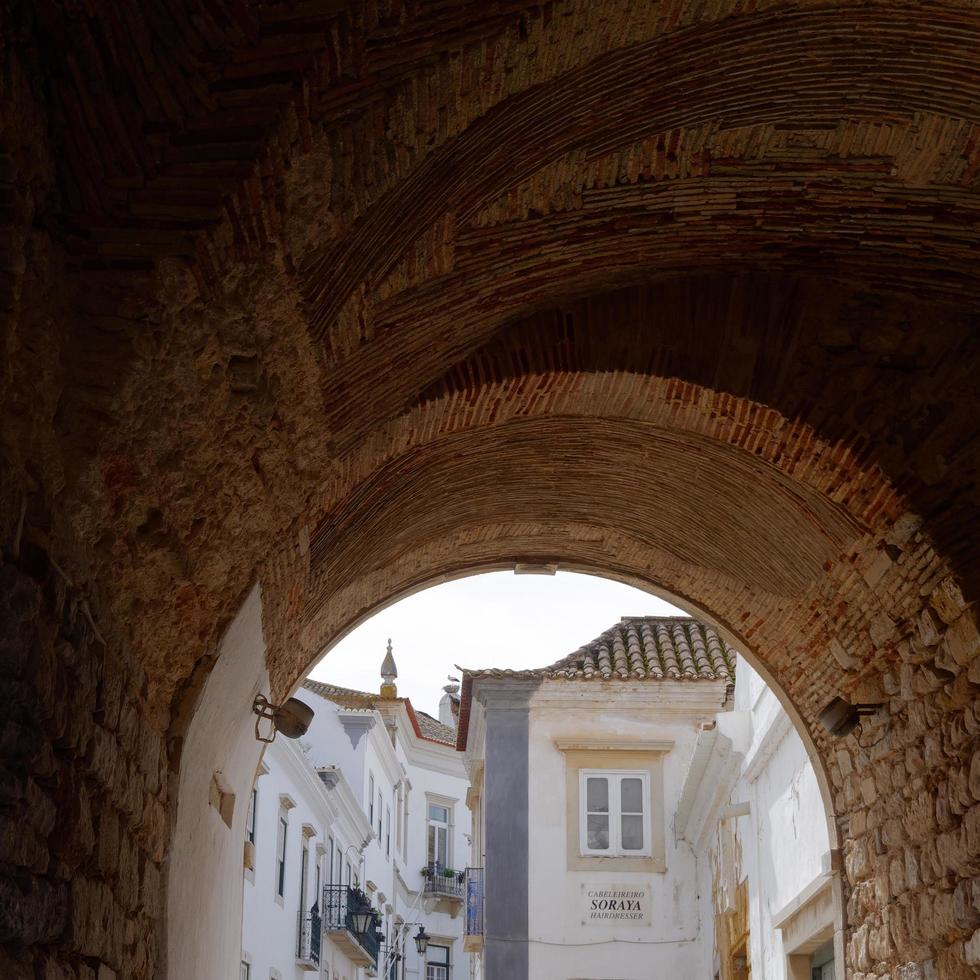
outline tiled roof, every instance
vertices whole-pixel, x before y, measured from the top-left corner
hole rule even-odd
[[[353,708],[373,708],[378,695],[346,688],[322,682],[307,679],[303,684],[303,688],[317,695],[344,707]]]
[[[456,739],[456,732],[454,728],[445,725],[424,712],[416,710],[415,714],[418,722],[422,737],[449,745],[455,745]]]
[[[386,701],[380,695],[359,691],[308,679],[303,683],[303,688],[342,707],[357,709],[374,709],[386,703],[404,703],[419,737],[451,746],[455,745],[456,739],[455,729],[442,724],[434,718],[423,712],[415,710],[408,698],[397,698]]]
[[[670,680],[693,681],[723,681],[734,685],[737,654],[711,627],[687,617],[623,617],[618,623],[573,653],[546,667],[522,670],[499,669],[463,670],[463,682],[456,748],[466,748],[473,680],[484,678],[544,679],[583,681],[653,681]]]
[[[621,621],[570,655],[546,667],[524,670],[487,669],[463,672],[468,678],[498,677],[587,680],[724,680],[734,684],[737,653],[710,627],[688,617],[624,617]]]

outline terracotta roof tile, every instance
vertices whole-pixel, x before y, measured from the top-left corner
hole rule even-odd
[[[424,712],[416,710],[415,711],[422,737],[449,745],[456,745],[456,732],[454,728],[445,725]]]
[[[489,669],[464,671],[466,678],[497,677],[592,680],[651,680],[672,679],[726,681],[734,684],[737,653],[710,627],[687,617],[624,617],[621,621],[570,655],[546,667],[525,670]]]
[[[303,688],[312,692],[343,707],[358,708],[370,708],[374,706],[375,701],[379,699],[378,695],[346,688],[322,682],[307,679],[303,684]]]
[[[483,678],[545,679],[599,681],[652,680],[724,681],[734,685],[737,653],[709,626],[689,617],[624,617],[618,623],[573,653],[546,667],[522,670],[493,668],[473,670],[463,669],[463,684],[456,744],[459,750],[465,747],[468,729],[473,680]]]
[[[302,684],[304,689],[333,702],[344,708],[373,709],[385,703],[405,703],[410,717],[417,728],[417,733],[421,738],[451,746],[455,745],[456,739],[455,729],[445,725],[423,712],[414,709],[409,699],[401,698],[386,701],[378,694],[368,693],[308,679]]]

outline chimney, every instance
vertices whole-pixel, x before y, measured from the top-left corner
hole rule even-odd
[[[460,683],[456,677],[448,676],[449,683],[443,687],[444,693],[439,704],[439,720],[442,724],[455,729],[457,725]]]

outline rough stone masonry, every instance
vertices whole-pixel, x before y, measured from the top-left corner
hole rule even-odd
[[[698,0],[443,3],[438,0],[165,0],[146,6],[108,0],[0,1],[0,522],[0,691],[0,975],[35,980],[166,978],[164,900],[184,734],[226,626],[257,581],[274,695],[284,695],[325,645],[382,602],[445,575],[532,560],[597,571],[658,588],[727,629],[787,693],[834,787],[849,978],[960,980],[980,971],[980,671],[977,640],[980,245],[980,12],[969,0],[819,2]],[[850,737],[831,740],[815,719],[835,695],[878,706]]]

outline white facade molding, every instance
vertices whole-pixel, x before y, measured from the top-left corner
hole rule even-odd
[[[643,752],[669,753],[673,749],[675,744],[674,740],[652,740],[608,738],[560,738],[555,740],[555,745],[559,752],[576,751],[592,751]]]
[[[728,682],[700,680],[696,683],[677,680],[639,681],[623,680],[595,681],[570,681],[557,678],[545,678],[537,687],[532,696],[534,707],[554,706],[574,708],[578,710],[593,709],[603,711],[607,709],[611,701],[628,706],[630,710],[648,709],[664,722],[671,723],[678,718],[702,712],[710,716],[719,712],[725,703],[729,686]],[[473,689],[476,698],[477,681]]]
[[[676,839],[684,839],[700,850],[721,817],[740,775],[742,756],[749,743],[751,728],[751,718],[749,712],[733,711],[720,714],[711,725],[702,727],[675,814],[674,830]]]
[[[789,716],[781,707],[775,696],[770,690],[765,689],[766,704],[760,697],[752,714],[754,722],[753,741],[746,753],[743,776],[749,783],[754,783],[765,770],[770,760],[784,738],[794,730],[793,723]],[[756,720],[757,714],[762,716],[760,720]]]
[[[541,687],[541,681],[524,679],[510,678],[505,679],[493,678],[491,684],[484,684],[479,677],[472,685],[472,700],[479,703],[485,711],[503,711],[507,710],[528,711],[531,698]]]
[[[335,766],[317,769],[317,776],[332,805],[340,835],[354,842],[356,849],[360,850],[375,837],[375,833],[357,799],[342,772]]]
[[[369,738],[383,770],[386,780],[393,786],[399,782],[402,777],[402,768],[397,754],[396,747],[391,738],[383,714],[379,712],[374,712],[374,717],[381,722],[370,730]],[[397,735],[400,740],[402,732],[398,731]],[[345,717],[341,713],[341,721]]]
[[[350,740],[352,747],[356,750],[362,737],[374,728],[378,716],[373,712],[357,712],[352,710],[341,714],[337,718]]]
[[[812,904],[822,893],[830,888],[832,874],[830,868],[830,855],[828,851],[820,858],[823,869],[820,874],[816,876],[788,902],[772,914],[772,921],[775,928],[782,929],[786,926],[790,919],[806,906]]]

